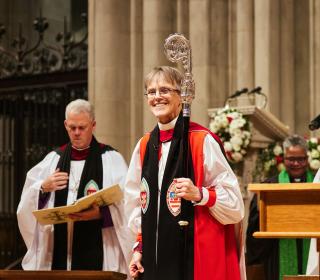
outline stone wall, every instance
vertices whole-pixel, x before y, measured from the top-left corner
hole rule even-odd
[[[196,86],[196,98],[192,107],[192,119],[206,126],[209,122],[207,108],[222,107],[226,98],[239,88],[261,86],[269,101],[267,107],[273,114],[290,127],[291,132],[308,135],[307,123],[320,111],[320,65],[320,2],[315,0],[300,1],[296,0],[266,0],[262,1],[246,0],[130,0],[89,0],[89,95],[92,102],[96,105],[98,122],[97,135],[100,140],[107,142],[119,149],[128,161],[136,142],[143,133],[150,130],[154,126],[155,122],[143,98],[143,76],[156,65],[170,64],[163,54],[164,39],[171,33],[182,32],[190,39],[193,53],[193,70]]]

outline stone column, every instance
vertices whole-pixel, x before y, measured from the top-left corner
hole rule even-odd
[[[143,134],[143,103],[145,102],[143,96],[143,87],[142,83],[143,79],[143,36],[142,31],[143,21],[142,12],[143,14],[142,6],[143,0],[130,0],[131,4],[130,33],[130,43],[131,47],[130,54],[130,86],[131,84],[130,93],[130,122],[128,119],[128,124],[130,124],[130,149],[132,152],[138,140]]]
[[[166,58],[163,51],[164,41],[170,34],[176,31],[176,10],[177,6],[175,0],[144,0],[143,3],[143,77],[156,66],[163,65],[170,65],[170,62]],[[147,104],[144,100],[143,121],[143,129],[145,132],[150,130],[155,126],[156,120],[151,113]]]
[[[89,0],[89,7],[89,100],[94,104],[96,111],[97,128],[96,133],[98,140],[109,144],[118,150],[128,159],[131,155],[130,146],[130,130],[129,126],[130,114],[130,0],[124,0],[120,1],[116,0],[103,1],[105,0]]]
[[[192,106],[192,120],[193,120],[207,126],[209,122],[207,114],[209,96],[210,92],[210,74],[209,63],[210,59],[209,28],[210,20],[209,22],[210,4],[211,1],[207,0],[190,0],[189,4],[190,6],[190,39],[193,51],[193,72],[196,85],[196,96]]]
[[[225,94],[224,96],[224,100],[237,89],[237,28],[236,24],[237,22],[236,18],[237,10],[237,2],[233,1],[228,1],[228,27],[227,31],[228,43],[228,71],[227,76],[229,77],[228,80],[228,90]],[[223,103],[222,105],[218,105],[220,106],[224,105]]]
[[[206,93],[208,97],[208,101],[207,107],[222,107],[226,99],[230,94],[229,84],[230,78],[228,74],[229,72],[230,64],[229,51],[232,46],[232,42],[226,34],[231,30],[229,26],[230,13],[229,12],[229,1],[215,1],[210,2],[208,21],[208,33],[209,37],[208,56],[208,82],[209,80],[208,90]],[[208,126],[208,121],[202,124]],[[201,79],[195,82],[202,83]],[[193,50],[198,52],[198,48]]]
[[[264,1],[255,1],[254,10],[255,15],[254,20],[255,28],[254,33],[255,55],[254,59],[255,67],[255,83],[262,87],[264,94],[265,92],[268,96],[269,101],[267,107],[272,113],[279,117],[280,111],[280,101],[279,97],[280,93],[279,68],[280,70],[279,55],[279,0],[266,0]]]
[[[177,32],[184,34],[186,38],[189,38],[189,0],[177,0]]]
[[[308,126],[310,119],[310,101],[311,83],[310,52],[312,44],[310,30],[310,17],[311,13],[310,6],[310,1],[295,1],[294,15],[295,31],[294,43],[295,45],[295,66],[296,64],[294,81],[295,93],[295,109],[294,114],[296,119],[295,126],[295,132],[301,135],[305,135],[309,133]]]
[[[294,51],[295,47],[294,42],[294,0],[284,0],[280,2],[281,9],[280,26],[280,46],[281,60],[280,75],[281,79],[280,92],[280,103],[283,105],[280,111],[280,118],[284,123],[290,127],[291,132],[294,131],[295,125],[295,117],[294,115],[295,101],[294,97],[295,93],[294,78],[295,66]]]
[[[236,26],[237,42],[237,89],[240,89],[246,87],[251,90],[255,86],[254,79],[254,47],[253,32],[254,28],[253,21],[253,0],[237,0],[237,11],[236,16],[237,22]]]

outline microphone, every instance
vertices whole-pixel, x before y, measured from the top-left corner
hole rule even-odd
[[[320,114],[310,122],[309,127],[310,130],[315,130],[320,128]]]
[[[237,90],[234,94],[229,97],[230,99],[233,98],[237,97],[244,93],[248,92],[248,88],[242,88],[241,90]]]
[[[249,93],[254,93],[261,94],[261,92],[262,88],[259,86],[257,87],[252,89]]]

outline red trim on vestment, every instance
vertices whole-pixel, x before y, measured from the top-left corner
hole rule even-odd
[[[72,147],[71,152],[71,160],[85,160],[87,157],[89,153],[90,147],[86,148],[88,149],[78,150]],[[68,144],[65,144],[58,148],[63,152],[66,149],[67,145]],[[105,144],[99,143],[100,147],[101,148],[105,147]]]
[[[215,190],[208,190],[209,194],[209,198],[206,204],[207,207],[211,207],[215,204],[216,200],[216,194]]]
[[[142,233],[138,233],[136,237],[136,242],[141,242],[142,240]]]
[[[170,129],[166,130],[159,130],[159,139],[161,143],[170,141],[172,139],[174,131],[174,129]]]

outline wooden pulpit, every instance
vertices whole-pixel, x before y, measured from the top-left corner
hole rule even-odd
[[[260,215],[260,231],[252,235],[257,238],[318,238],[318,251],[320,251],[320,183],[297,183],[291,184],[249,184],[248,190],[258,194],[258,204]],[[283,280],[304,279],[319,279],[319,276],[285,276]]]
[[[87,279],[94,280],[124,280],[128,277],[126,275],[121,273],[109,271],[64,271],[60,270],[52,271],[34,271],[12,270],[0,270],[0,280],[22,280],[20,279],[27,280],[54,280],[58,279],[65,280],[89,280]]]

